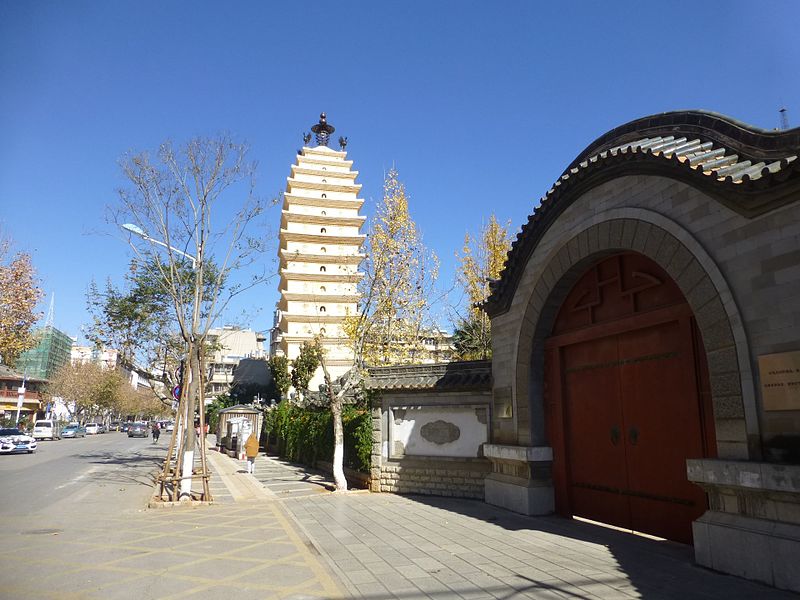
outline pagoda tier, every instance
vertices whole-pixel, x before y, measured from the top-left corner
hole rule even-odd
[[[348,316],[357,314],[358,293],[357,284],[364,275],[357,268],[365,256],[361,251],[366,236],[360,233],[366,218],[358,213],[364,201],[358,197],[362,185],[355,183],[358,173],[352,170],[353,161],[346,159],[346,152],[333,150],[324,145],[313,147],[304,146],[291,169],[283,199],[279,240],[280,276],[279,290],[281,294],[277,324],[280,334],[278,350],[291,360],[297,357],[304,342],[320,339],[325,350],[326,364],[333,378],[343,375],[353,364],[352,349],[342,326]],[[308,388],[314,390],[323,381],[319,371]],[[319,125],[333,132],[322,117]],[[329,138],[317,136],[322,145]]]

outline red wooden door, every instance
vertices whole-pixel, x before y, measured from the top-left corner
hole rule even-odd
[[[616,366],[618,354],[616,337],[606,338],[572,345],[563,349],[564,387],[569,475],[571,510],[574,514],[632,529],[629,499],[618,492],[628,488],[628,478],[623,437],[623,408],[620,399],[620,382]]]
[[[559,322],[569,325],[548,340],[546,374],[549,390],[548,406],[554,450],[554,477],[559,511],[684,542],[691,543],[691,522],[707,509],[703,490],[687,482],[685,460],[708,455],[703,424],[703,403],[698,388],[704,387],[694,333],[690,311],[681,295],[673,290],[649,290],[651,298],[658,298],[658,308],[650,309],[644,304],[619,292],[631,284],[631,267],[651,281],[670,284],[662,271],[640,256],[623,255],[598,263],[573,290],[559,316]],[[584,310],[591,305],[591,324],[585,315],[569,316],[568,309]],[[587,280],[616,290],[592,291]],[[612,315],[606,320],[595,315]]]

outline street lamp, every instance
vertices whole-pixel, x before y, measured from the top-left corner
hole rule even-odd
[[[186,258],[191,261],[192,269],[196,269],[196,265],[197,259],[193,256],[161,241],[151,237],[143,230],[135,224],[126,223],[120,225],[121,228],[144,239],[144,240],[154,244],[159,245]]]

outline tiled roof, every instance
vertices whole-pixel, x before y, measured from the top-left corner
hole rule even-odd
[[[407,390],[412,391],[435,390],[490,390],[492,381],[490,361],[466,361],[442,364],[383,367],[371,367],[366,378],[366,388],[373,390]]]
[[[677,179],[697,188],[736,212],[751,218],[795,199],[800,191],[800,128],[782,131],[765,131],[714,113],[699,111],[680,111],[642,118],[623,125],[601,136],[579,155],[543,197],[513,243],[500,279],[491,283],[492,293],[483,308],[492,316],[505,312],[509,307],[524,266],[544,233],[566,207],[590,189],[615,178],[630,175],[657,175]]]

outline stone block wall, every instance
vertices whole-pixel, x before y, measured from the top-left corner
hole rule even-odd
[[[490,469],[490,465],[487,459],[474,459],[470,461],[459,461],[449,462],[441,460],[414,460],[405,459],[398,461],[390,461],[381,466],[378,491],[397,493],[420,494],[484,500],[484,480]]]
[[[484,500],[484,482],[491,469],[491,462],[483,456],[483,448],[488,440],[491,406],[490,363],[477,361],[473,363],[400,367],[371,370],[367,386],[378,393],[372,404],[373,443],[370,490],[376,492],[419,494],[477,499]]]

